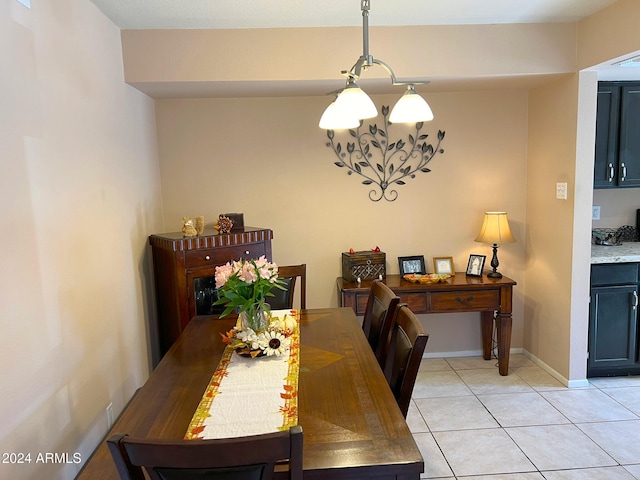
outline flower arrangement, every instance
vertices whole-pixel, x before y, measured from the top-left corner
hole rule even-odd
[[[288,349],[290,345],[290,336],[293,332],[296,322],[295,318],[285,315],[282,320],[275,318],[270,320],[269,324],[264,330],[257,332],[250,328],[243,328],[237,325],[227,333],[221,333],[223,341],[234,348],[241,355],[255,357],[264,355],[269,356],[279,356],[285,353]]]
[[[233,346],[242,354],[250,354],[254,357],[260,355],[279,355],[285,352],[289,344],[288,335],[290,328],[285,321],[272,321],[269,306],[265,300],[268,296],[274,296],[270,291],[274,288],[285,289],[285,283],[278,279],[278,266],[274,263],[268,262],[264,255],[257,259],[234,261],[215,268],[215,280],[219,298],[215,303],[226,305],[220,317],[224,317],[235,310],[239,313],[238,323],[234,328],[225,334],[221,334],[224,342]]]

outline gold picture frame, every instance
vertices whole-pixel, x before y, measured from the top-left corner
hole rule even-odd
[[[448,256],[444,257],[433,257],[433,261],[434,273],[439,274],[448,274],[455,277],[455,270],[453,258],[454,257]]]

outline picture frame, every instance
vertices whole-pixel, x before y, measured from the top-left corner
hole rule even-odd
[[[400,276],[404,276],[406,274],[426,274],[426,268],[423,254],[418,256],[408,256],[398,257]]]
[[[481,277],[483,274],[483,270],[486,259],[486,256],[484,255],[471,254],[468,263],[466,273],[467,276],[474,276]]]
[[[455,277],[455,270],[453,258],[454,257],[448,256],[446,257],[433,257],[433,265],[435,274],[448,274]]]

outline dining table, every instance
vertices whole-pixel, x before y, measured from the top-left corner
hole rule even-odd
[[[352,308],[351,307],[308,309],[299,311],[298,424],[302,427],[304,436],[303,467],[305,479],[375,479],[418,480],[424,467],[423,458]],[[237,323],[234,317],[196,316],[189,323],[183,332],[124,409],[105,438],[116,432],[125,433],[133,437],[182,441],[225,350],[220,334],[228,331]],[[78,474],[77,480],[118,480],[119,475],[104,439]],[[275,478],[287,478],[287,472],[279,468]],[[237,411],[228,415],[240,415]]]

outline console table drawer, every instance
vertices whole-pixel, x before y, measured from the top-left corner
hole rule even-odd
[[[223,265],[230,261],[244,258],[245,260],[257,258],[266,253],[264,242],[231,247],[209,249],[193,251],[185,253],[185,264],[186,268]]]
[[[467,310],[471,311],[488,310],[497,310],[500,306],[500,294],[499,290],[479,291],[437,292],[431,292],[431,310],[435,312],[440,311],[462,311]]]
[[[415,292],[413,293],[402,293],[398,294],[401,303],[407,304],[410,310],[415,313],[428,313],[427,306],[428,305],[427,298],[427,294],[423,292]]]

